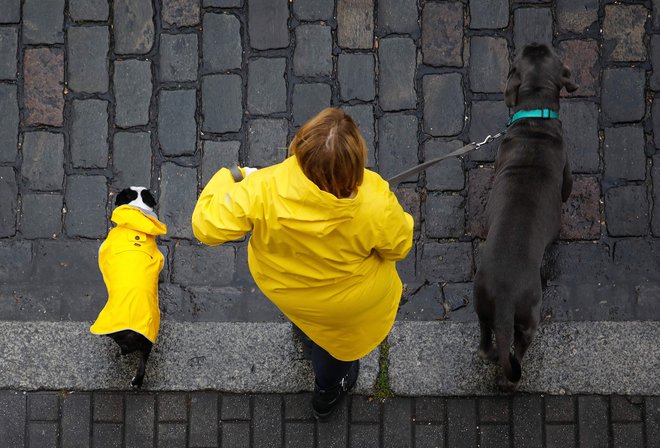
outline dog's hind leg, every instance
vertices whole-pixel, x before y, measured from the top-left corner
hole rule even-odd
[[[135,376],[131,382],[131,386],[137,388],[141,388],[143,383],[144,375],[145,377],[146,365],[147,361],[150,354],[151,349],[144,349],[144,348],[140,350],[140,358],[137,370]]]
[[[498,356],[498,364],[502,367],[504,375],[498,383],[499,386],[505,389],[510,390],[514,389],[521,377],[521,367],[519,362],[511,352],[510,348],[513,341],[514,335],[513,326],[507,327],[495,328],[495,334]]]
[[[479,356],[483,359],[493,362],[497,362],[498,355],[493,345],[492,336],[493,338],[493,333],[489,322],[480,319],[480,333],[481,335],[479,347]]]

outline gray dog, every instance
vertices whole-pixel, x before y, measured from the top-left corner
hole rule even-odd
[[[510,71],[505,92],[505,104],[514,111],[507,133],[500,146],[495,166],[495,177],[487,205],[488,233],[474,282],[474,304],[480,321],[481,337],[479,352],[482,357],[499,363],[505,375],[497,381],[499,385],[508,389],[514,388],[521,377],[521,361],[531,342],[539,324],[542,289],[540,269],[545,249],[557,237],[560,227],[561,203],[568,199],[572,188],[572,179],[568,159],[563,143],[561,124],[557,117],[561,87],[572,93],[577,87],[569,80],[570,71],[547,45],[531,44],[523,49]],[[491,340],[494,332],[496,348]]]

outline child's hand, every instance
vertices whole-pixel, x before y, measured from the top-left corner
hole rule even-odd
[[[258,168],[244,167],[243,168],[244,174],[244,178],[251,174],[252,173],[258,170],[256,169]]]

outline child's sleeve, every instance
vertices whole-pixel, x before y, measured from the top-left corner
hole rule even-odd
[[[384,259],[396,261],[404,259],[412,247],[413,231],[414,224],[412,216],[404,211],[394,194],[388,189],[386,205],[382,222],[379,242],[375,249]]]

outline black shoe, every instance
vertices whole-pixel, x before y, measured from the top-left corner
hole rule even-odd
[[[341,402],[342,398],[355,386],[359,373],[359,360],[355,360],[351,365],[348,372],[336,386],[325,390],[318,387],[318,384],[315,385],[312,401],[313,412],[316,419],[323,421],[328,419]]]

